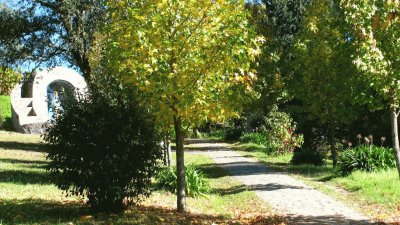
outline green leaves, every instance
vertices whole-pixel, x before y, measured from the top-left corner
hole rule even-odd
[[[172,124],[173,115],[180,117],[186,125],[197,124],[205,120],[222,120],[227,117],[233,116],[251,90],[246,87],[254,80],[254,76],[251,72],[250,63],[260,52],[261,37],[257,38],[255,33],[247,22],[248,13],[244,7],[244,1],[210,1],[206,0],[196,1],[174,1],[170,0],[160,1],[153,0],[144,2],[140,1],[110,1],[109,6],[112,21],[105,34],[107,37],[105,54],[117,73],[121,74],[120,79],[126,83],[137,87],[141,92],[142,100],[149,105],[161,123]]]
[[[400,41],[400,19],[398,15],[400,11],[398,7],[398,1],[383,1],[361,0],[342,0],[341,5],[345,11],[346,19],[354,28],[353,36],[357,49],[354,59],[354,63],[360,71],[362,71],[373,89],[385,98],[390,100],[391,107],[399,107],[400,88],[398,84],[400,80]]]
[[[17,83],[21,81],[22,77],[22,74],[16,70],[15,70],[11,68],[4,68],[0,69],[0,95],[10,95],[11,91]]]

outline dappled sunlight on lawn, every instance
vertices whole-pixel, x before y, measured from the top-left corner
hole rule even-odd
[[[142,224],[255,224],[284,224],[285,219],[275,214],[250,191],[242,189],[236,192],[228,193],[230,189],[241,186],[238,182],[227,175],[225,171],[213,164],[211,160],[203,155],[187,156],[187,163],[195,163],[209,177],[211,192],[204,197],[192,198],[187,199],[189,213],[181,214],[176,213],[176,195],[157,189],[150,197],[138,205],[130,208],[124,213],[118,215],[97,213],[91,211],[82,198],[71,196],[67,197],[62,191],[55,186],[54,180],[45,169],[47,164],[45,147],[41,142],[40,136],[34,135],[24,135],[0,131],[0,224]]]

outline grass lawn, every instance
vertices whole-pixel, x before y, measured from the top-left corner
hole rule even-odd
[[[309,185],[314,187],[346,203],[350,206],[359,210],[373,218],[380,221],[400,222],[400,180],[396,169],[371,173],[357,171],[346,177],[335,177],[333,168],[329,160],[326,166],[301,165],[295,166],[290,164],[291,154],[279,156],[268,156],[262,151],[262,147],[258,145],[249,143],[251,144],[234,144],[233,148],[237,150],[242,154],[255,158],[278,170],[284,171],[302,180]]]
[[[283,219],[273,214],[270,209],[252,192],[245,190],[238,192],[232,192],[240,183],[226,175],[225,171],[215,166],[210,159],[202,155],[186,154],[187,163],[196,163],[209,177],[211,193],[204,197],[187,199],[187,205],[190,213],[180,214],[175,212],[176,199],[175,195],[164,191],[158,190],[148,199],[137,206],[131,208],[122,214],[116,215],[92,213],[84,203],[84,199],[73,197],[66,197],[53,183],[52,179],[45,169],[46,163],[46,150],[42,144],[39,136],[18,134],[9,132],[0,131],[0,224],[213,224],[280,224]]]
[[[2,115],[0,116],[0,120],[2,119],[5,121],[0,121],[0,127],[4,127],[9,130],[9,128],[10,130],[12,125],[11,122],[11,109],[10,96],[6,96],[0,95],[0,112]]]

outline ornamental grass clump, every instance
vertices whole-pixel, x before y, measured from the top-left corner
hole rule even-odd
[[[199,170],[195,164],[190,164],[185,166],[186,188],[186,192],[188,196],[192,197],[196,197],[201,196],[209,192],[210,189],[208,181],[206,176],[203,172]],[[167,167],[162,170],[159,173],[156,177],[157,183],[160,188],[167,190],[173,193],[176,193],[177,187],[177,172],[176,167]]]
[[[340,161],[338,167],[338,169],[341,175],[347,175],[356,170],[360,170],[369,172],[373,172],[379,170],[385,170],[391,168],[395,168],[396,166],[395,158],[393,149],[384,147],[380,147],[372,145],[360,145],[356,147],[348,149],[342,152],[339,157]]]

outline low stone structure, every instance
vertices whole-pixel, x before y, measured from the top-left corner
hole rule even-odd
[[[61,104],[63,96],[68,92],[79,94],[85,94],[87,87],[87,85],[83,77],[74,70],[64,67],[57,67],[52,69],[38,71],[35,76],[27,82],[22,83],[15,86],[11,93],[12,116],[14,128],[17,132],[40,134],[44,132],[43,124],[50,120],[55,110],[60,109],[62,110]]]

